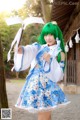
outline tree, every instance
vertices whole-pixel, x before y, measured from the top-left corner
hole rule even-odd
[[[6,91],[6,87],[5,82],[6,84],[5,79],[5,73],[4,69],[3,56],[3,52],[1,42],[1,37],[0,39],[0,109],[3,108],[8,108],[8,103]],[[1,112],[0,111],[0,113],[1,113]]]
[[[14,38],[14,37],[16,34],[21,25],[19,24],[14,25],[10,26],[7,25],[4,18],[7,16],[4,14],[0,14],[0,36],[3,47],[3,57],[4,63],[5,75],[6,77],[10,77],[13,76],[14,78],[15,74],[13,73],[11,73],[11,69],[13,65],[13,61],[12,63],[13,60],[9,62],[7,62],[7,54],[10,48],[11,43]],[[14,57],[10,58],[13,59],[13,58]]]
[[[41,4],[43,16],[45,23],[51,21],[51,8],[48,3],[50,1],[48,0],[40,0],[41,2]]]
[[[2,32],[3,26],[1,30],[1,27],[3,25],[4,25],[4,23],[2,24],[1,20],[2,21],[3,21],[2,18],[3,18],[3,14],[0,14],[0,24],[1,22],[0,27],[0,109],[3,108],[8,108],[8,103],[6,91],[6,86],[5,77],[4,64],[3,57],[3,53],[1,41],[1,39],[2,37],[4,42],[4,36],[3,38],[4,35],[1,36],[1,34],[5,34],[5,36],[7,36],[6,32],[4,33]],[[0,113],[1,113],[1,112],[0,111]]]
[[[39,17],[37,16],[41,17],[42,15],[41,6],[41,2],[40,1],[36,1],[36,2],[33,0],[30,0],[26,1],[26,2],[22,8],[17,11],[18,15],[24,19],[27,17],[32,16],[34,16]]]
[[[51,21],[51,11],[52,5],[50,4],[51,0],[29,0],[27,1],[26,1],[23,7],[17,11],[13,10],[12,13],[12,15],[17,15],[21,17],[22,19],[26,19],[25,18],[30,16],[43,17],[45,22],[45,23]]]
[[[26,1],[26,2],[24,6],[24,9],[22,8],[28,17],[29,16],[32,15],[30,16],[43,17],[45,22],[45,23],[51,21],[51,11],[52,5],[50,4],[51,0],[30,0]]]

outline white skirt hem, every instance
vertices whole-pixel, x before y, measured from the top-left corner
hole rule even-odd
[[[71,101],[67,101],[69,102],[59,104],[54,106],[55,107],[51,107],[43,108],[42,107],[38,109],[31,107],[27,108],[22,106],[19,106],[15,105],[15,107],[26,110],[29,112],[34,113],[42,112],[46,112],[51,111],[56,108],[60,108],[69,104],[70,102],[71,104]]]

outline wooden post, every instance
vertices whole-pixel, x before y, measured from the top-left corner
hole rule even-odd
[[[0,41],[0,109],[1,111],[1,108],[8,108],[8,103],[6,91],[6,87],[5,74],[4,68],[3,57],[3,53],[2,49],[1,40]],[[0,116],[1,116],[1,112],[0,112]]]

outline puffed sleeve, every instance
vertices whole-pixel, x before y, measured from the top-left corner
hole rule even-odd
[[[39,46],[41,45],[37,43],[37,42],[33,43],[32,45],[22,46],[22,54],[16,53],[14,55],[14,67],[15,71],[18,71],[16,72],[25,70],[30,67],[32,61],[35,57],[37,53],[41,46]]]

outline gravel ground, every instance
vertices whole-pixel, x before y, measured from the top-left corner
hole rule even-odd
[[[6,82],[6,86],[8,98],[9,104],[9,108],[12,108],[12,120],[37,120],[37,114],[32,114],[27,112],[27,111],[14,107],[15,104],[19,95],[23,85],[24,85],[24,82],[12,82],[12,80],[10,80]],[[52,120],[80,120],[80,95],[78,94],[66,94],[68,98],[71,102],[71,103],[64,107],[55,109],[52,113]]]

